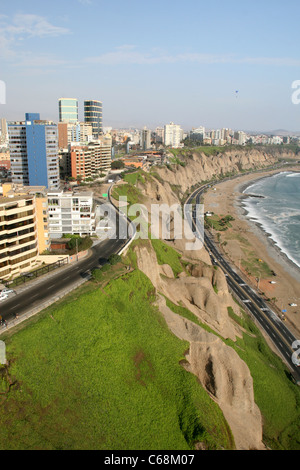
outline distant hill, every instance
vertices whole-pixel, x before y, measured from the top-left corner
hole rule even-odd
[[[254,135],[261,135],[259,134],[268,135],[289,136],[298,136],[300,135],[300,131],[298,132],[285,130],[283,129],[276,129],[278,130],[266,131],[245,131],[246,133]]]

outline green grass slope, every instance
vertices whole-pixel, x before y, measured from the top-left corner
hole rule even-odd
[[[193,448],[195,442],[202,442],[209,449],[232,449],[234,445],[231,433],[220,409],[199,384],[196,377],[186,371],[180,364],[188,345],[171,334],[157,308],[153,306],[154,289],[148,278],[136,269],[105,286],[89,282],[95,286],[88,292],[79,296],[76,301],[67,302],[43,315],[40,319],[6,338],[7,354],[10,366],[1,369],[0,406],[0,449],[91,449],[128,450],[132,449],[183,450]]]

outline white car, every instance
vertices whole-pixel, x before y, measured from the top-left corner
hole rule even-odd
[[[6,294],[6,295],[10,293],[13,293],[14,291],[13,289],[5,288],[1,291],[1,294]]]
[[[7,294],[3,294],[1,291],[0,296],[0,301],[2,301],[8,298],[8,295]]]
[[[292,307],[297,307],[297,304],[296,303],[295,303],[288,304]]]

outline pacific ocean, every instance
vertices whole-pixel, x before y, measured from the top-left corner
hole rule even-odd
[[[261,226],[261,227],[284,254],[300,268],[300,173],[292,172],[283,172],[279,174],[264,178],[247,187],[244,191],[245,195],[250,195],[243,201],[243,205],[247,213],[247,217]]]

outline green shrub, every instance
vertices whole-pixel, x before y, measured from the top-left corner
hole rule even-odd
[[[117,254],[112,254],[108,259],[108,260],[111,265],[115,265],[116,264],[122,260],[121,256]]]

